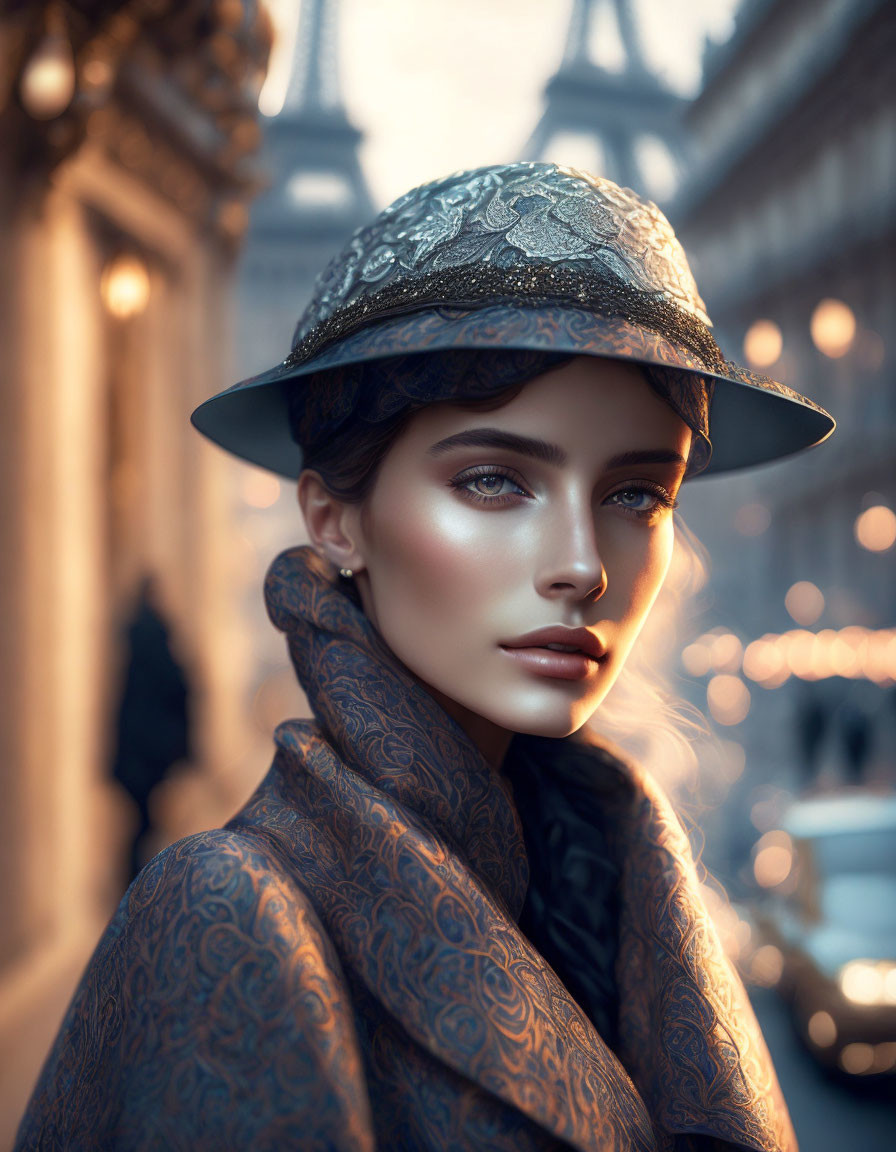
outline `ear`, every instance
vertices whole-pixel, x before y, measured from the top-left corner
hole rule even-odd
[[[319,474],[311,470],[304,470],[299,477],[297,492],[298,502],[303,515],[312,545],[316,551],[327,559],[337,568],[349,568],[356,572],[364,568],[364,562],[362,552],[358,545],[360,537],[360,511],[357,505],[349,503],[332,494],[327,488]]]

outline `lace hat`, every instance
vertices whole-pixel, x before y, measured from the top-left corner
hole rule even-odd
[[[505,350],[561,356],[586,355],[632,361],[644,367],[648,382],[670,402],[695,432],[689,472],[717,473],[777,459],[821,442],[836,426],[829,413],[792,389],[726,360],[712,337],[709,320],[683,251],[664,215],[650,202],[608,180],[552,164],[529,162],[487,167],[456,174],[410,191],[358,232],[318,278],[311,301],[297,324],[291,352],[282,363],[203,402],[191,416],[196,429],[235,455],[287,477],[297,478],[303,464],[294,415],[306,396],[329,392],[328,410],[348,413],[370,368],[400,364],[403,375],[424,356],[429,370],[419,374],[418,400],[439,371],[431,354]]]

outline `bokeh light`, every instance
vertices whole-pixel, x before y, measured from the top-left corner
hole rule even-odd
[[[743,645],[735,634],[728,632],[724,632],[713,639],[709,654],[712,668],[718,672],[735,673],[740,671],[743,652]]]
[[[100,289],[103,302],[108,312],[118,319],[127,319],[142,313],[148,304],[150,293],[150,277],[145,265],[136,255],[124,253],[115,257],[106,265],[101,278]]]
[[[809,1038],[816,1047],[823,1048],[830,1047],[837,1041],[838,1031],[834,1019],[828,1012],[821,1010],[812,1014],[807,1023],[807,1031]]]
[[[768,368],[780,358],[783,347],[783,337],[780,327],[773,321],[766,319],[759,319],[751,325],[744,336],[743,345],[744,355],[749,364],[757,368]]]
[[[855,1042],[845,1046],[839,1056],[839,1062],[842,1069],[851,1074],[860,1075],[871,1071],[874,1064],[874,1050],[871,1044]]]
[[[767,688],[778,687],[788,679],[790,674],[781,646],[770,639],[762,638],[748,645],[744,653],[743,664],[743,673],[749,679]]]
[[[774,987],[780,981],[783,970],[783,955],[777,947],[771,944],[766,944],[757,949],[750,964],[749,975],[753,982],[764,987]]]
[[[792,841],[788,834],[780,830],[773,829],[765,833],[758,841],[754,850],[753,871],[757,884],[763,888],[774,888],[783,883],[790,875],[793,867],[794,857]]]
[[[891,548],[896,541],[896,515],[887,505],[876,505],[866,509],[856,519],[854,529],[857,542],[865,549],[875,552],[882,552]]]
[[[831,358],[839,358],[845,355],[852,345],[856,332],[856,318],[851,308],[842,301],[831,298],[824,298],[814,309],[810,322],[810,331],[813,342],[822,353]]]
[[[785,597],[785,606],[792,619],[798,624],[805,626],[809,626],[815,623],[823,613],[825,605],[825,599],[819,588],[813,583],[809,581],[800,581],[793,584],[789,589]]]
[[[725,726],[733,726],[742,722],[749,713],[751,701],[750,691],[739,677],[728,674],[720,674],[712,677],[707,686],[707,704],[714,721]]]
[[[62,32],[53,30],[41,41],[25,68],[20,81],[20,94],[22,103],[29,115],[38,120],[49,120],[61,115],[70,104],[74,96],[76,80],[74,60],[71,46]]]

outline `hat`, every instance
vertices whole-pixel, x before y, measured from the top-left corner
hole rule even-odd
[[[527,162],[473,169],[424,185],[400,198],[354,236],[317,279],[311,301],[297,324],[291,352],[282,363],[203,402],[191,416],[196,429],[235,455],[289,478],[300,475],[303,451],[292,435],[289,411],[310,383],[343,376],[347,366],[454,350],[513,350],[614,358],[644,366],[651,384],[665,395],[704,442],[701,469],[717,473],[777,459],[821,442],[836,426],[830,414],[792,389],[726,361],[712,336],[709,320],[683,251],[664,215],[650,202],[608,180],[555,164]]]

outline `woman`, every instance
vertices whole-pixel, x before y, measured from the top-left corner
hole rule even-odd
[[[672,511],[683,478],[775,458],[823,440],[834,422],[807,399],[722,360],[680,246],[657,209],[607,181],[547,164],[516,164],[464,173],[411,192],[356,235],[321,277],[285,363],[206,402],[193,416],[199,429],[240,456],[294,478],[313,547],[287,551],[272,565],[265,591],[317,720],[280,725],[273,768],[245,808],[223,829],[188,838],[158,855],[129,889],[83,979],[22,1124],[19,1148],[400,1149],[795,1149],[793,1133],[753,1015],[702,908],[685,837],[656,785],[612,749],[580,733],[618,675],[667,573],[673,538]]]

